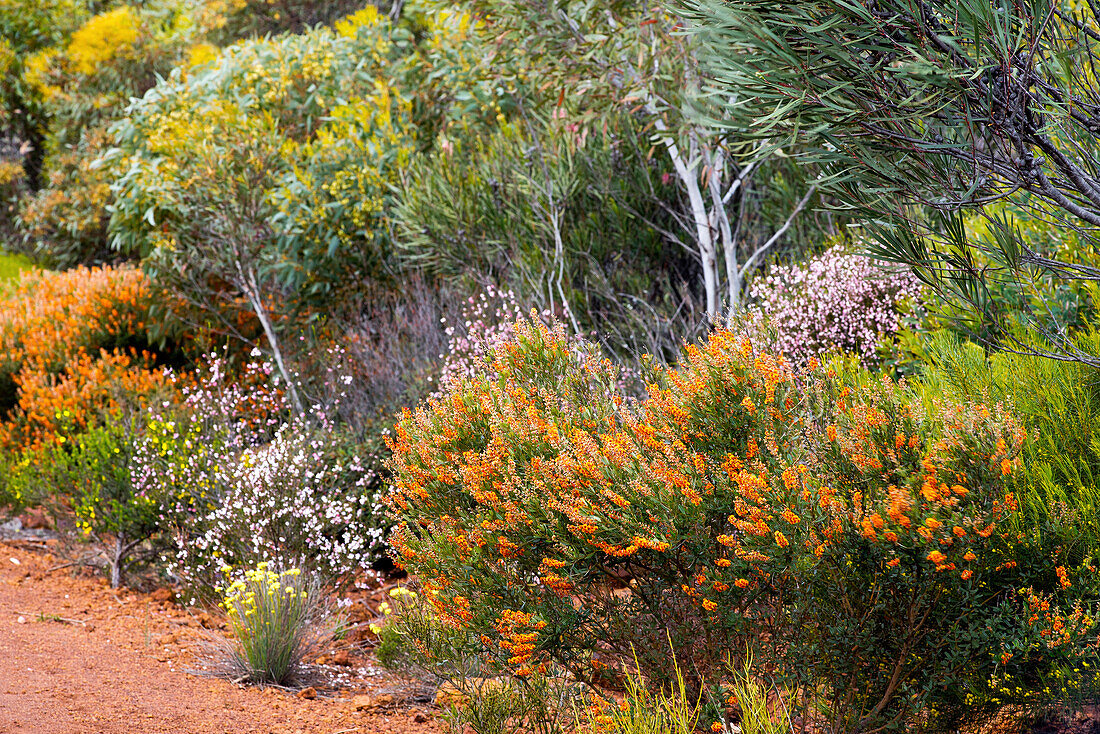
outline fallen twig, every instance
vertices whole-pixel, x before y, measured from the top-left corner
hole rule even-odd
[[[34,550],[50,550],[52,547],[45,543],[38,543],[33,541],[20,539],[7,539],[2,542],[7,545],[18,547],[28,548]]]
[[[21,612],[16,613],[25,617],[35,617],[37,621],[52,621],[85,627],[88,625],[85,621],[61,617],[57,615],[43,613]]]
[[[58,570],[75,566],[79,566],[88,565],[91,560],[103,554],[100,552],[80,559],[78,560],[56,565],[47,569],[46,573],[52,572]]]

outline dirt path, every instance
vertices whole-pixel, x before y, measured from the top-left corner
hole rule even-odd
[[[196,666],[191,650],[202,635],[199,619],[171,604],[134,592],[114,593],[97,579],[73,578],[66,570],[48,572],[54,558],[0,543],[0,732],[139,734],[147,732],[194,734],[296,733],[433,734],[444,729],[421,712],[407,710],[386,714],[371,712],[360,697],[353,702],[351,694],[367,695],[393,682],[366,664],[353,675],[365,689],[309,701],[281,691],[241,688],[227,681],[188,674],[183,670]]]

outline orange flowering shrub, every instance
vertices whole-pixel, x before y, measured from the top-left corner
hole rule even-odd
[[[9,449],[35,447],[53,436],[62,424],[83,430],[99,409],[113,407],[120,392],[135,395],[147,394],[165,383],[159,370],[153,370],[154,358],[147,334],[149,310],[153,303],[152,289],[144,275],[134,267],[77,268],[66,272],[33,271],[25,273],[0,302],[0,413],[0,446]]]
[[[403,416],[391,442],[394,489],[390,501],[399,525],[391,542],[402,564],[421,579],[440,619],[477,641],[484,659],[521,677],[558,663],[589,682],[635,658],[651,682],[666,683],[673,656],[693,687],[720,680],[724,657],[752,652],[769,673],[804,695],[801,704],[830,731],[861,731],[902,725],[918,711],[954,719],[1013,698],[989,688],[1006,665],[1035,680],[1095,658],[1095,623],[1079,608],[1071,635],[1040,619],[1023,624],[1022,580],[1005,520],[1017,510],[1005,482],[1015,471],[1025,432],[1003,406],[941,405],[926,411],[902,384],[842,378],[814,363],[800,370],[729,332],[719,331],[704,345],[687,347],[681,366],[656,372],[646,400],[636,404],[615,394],[616,369],[557,330],[521,321],[513,339],[492,351],[482,374],[456,381],[442,396]],[[1040,583],[1065,592],[1054,567]]]

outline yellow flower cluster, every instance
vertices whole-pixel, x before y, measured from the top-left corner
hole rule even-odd
[[[308,144],[289,144],[295,151],[288,157],[303,164],[295,165],[294,175],[303,186],[287,194],[280,204],[280,210],[301,229],[335,229],[344,245],[371,228],[372,221],[383,211],[386,192],[415,150],[408,122],[410,103],[393,88],[382,82],[376,82],[374,93],[333,109],[329,121]],[[343,223],[334,228],[329,221],[334,209],[328,202],[335,204]],[[302,193],[314,200],[303,200]]]
[[[55,61],[60,55],[58,49],[44,49],[26,57],[24,64],[24,80],[26,84],[45,98],[50,99],[62,91],[60,87],[50,83],[51,71]]]
[[[295,582],[301,571],[295,568],[276,573],[267,562],[260,562],[255,569],[246,571],[244,577],[233,582],[226,588],[222,605],[236,628],[243,623],[259,609],[274,606],[278,606],[284,596],[291,600],[306,598],[308,592]]]
[[[334,28],[339,36],[346,37],[352,37],[358,35],[361,29],[374,29],[383,24],[383,16],[378,12],[378,8],[374,5],[369,5],[364,8],[335,22]]]
[[[202,66],[216,59],[218,55],[219,51],[216,47],[208,43],[199,43],[190,48],[186,65],[189,69]]]
[[[0,187],[5,187],[17,182],[24,176],[24,171],[21,165],[13,161],[8,161],[0,160]]]
[[[388,596],[393,599],[408,602],[413,602],[418,598],[417,594],[406,587],[395,587],[389,592]],[[379,607],[379,611],[385,616],[389,616],[393,613],[393,609],[388,602],[383,602]],[[381,634],[383,627],[377,623],[371,623],[368,628],[376,635]]]
[[[99,65],[130,49],[139,37],[139,19],[129,7],[123,6],[92,18],[74,33],[66,52],[76,72],[87,75],[93,74]]]

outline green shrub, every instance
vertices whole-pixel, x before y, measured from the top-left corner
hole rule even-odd
[[[110,226],[113,244],[122,252],[141,257],[156,255],[148,264],[149,271],[161,274],[190,301],[210,301],[208,292],[194,293],[196,285],[218,280],[196,263],[195,250],[215,236],[225,240],[238,229],[256,233],[244,247],[258,264],[260,280],[274,279],[287,288],[270,290],[275,313],[291,311],[355,283],[381,275],[387,240],[379,217],[409,149],[410,132],[406,102],[384,74],[397,52],[390,24],[371,6],[331,28],[321,27],[303,34],[241,42],[192,74],[175,71],[135,106],[118,130],[118,163],[126,172],[115,185],[116,202]],[[195,271],[192,282],[170,277],[180,269]],[[237,291],[227,287],[228,293],[214,293],[216,302],[230,302]],[[235,207],[228,222],[216,218],[227,202]]]
[[[18,255],[0,252],[0,284],[7,282],[16,281],[21,274],[26,271],[32,269],[32,265],[25,257]]]
[[[815,365],[801,371],[728,332],[718,331],[703,346],[687,348],[681,367],[657,371],[647,399],[635,406],[614,393],[615,371],[605,362],[571,345],[562,332],[519,323],[515,340],[496,349],[484,374],[461,382],[398,423],[393,443],[394,507],[400,526],[391,541],[403,564],[422,581],[441,620],[480,638],[484,663],[523,678],[558,663],[583,680],[593,680],[599,668],[634,659],[653,686],[667,685],[673,653],[692,692],[719,678],[727,657],[752,653],[780,684],[804,692],[798,713],[835,732],[895,726],[932,715],[943,724],[979,716],[1007,701],[1041,704],[1093,688],[1095,621],[1078,600],[1077,576],[1042,559],[1028,560],[1014,530],[1017,503],[1010,490],[1026,433],[1002,405],[942,402],[927,409],[903,386],[858,372],[854,379]],[[991,683],[1004,673],[1043,683],[1005,694]],[[1076,679],[1058,678],[1074,668],[1084,671]]]
[[[680,341],[675,334],[687,327],[676,318],[693,296],[683,285],[696,279],[698,266],[684,249],[670,247],[667,233],[679,227],[675,217],[664,209],[676,192],[660,159],[650,158],[647,141],[628,117],[613,120],[617,129],[605,135],[579,135],[563,123],[501,122],[495,131],[478,137],[475,133],[446,144],[444,148],[413,160],[406,175],[409,183],[393,211],[400,252],[406,259],[442,278],[477,282],[489,278],[517,292],[525,303],[560,314],[583,333],[598,332],[610,348],[625,356],[650,351],[673,357]]]
[[[227,613],[234,640],[225,646],[223,659],[232,678],[258,684],[291,685],[302,679],[304,660],[319,651],[322,644],[331,638],[333,629],[328,625],[329,616],[320,587],[313,579],[296,569],[275,571],[262,561],[255,569],[246,571],[243,577],[229,583],[224,592],[223,607]]]
[[[131,476],[131,463],[136,443],[141,440],[141,427],[135,415],[115,415],[96,428],[59,438],[59,443],[39,455],[37,474],[56,497],[64,498],[71,508],[78,528],[103,546],[107,555],[111,588],[117,588],[122,582],[125,570],[143,545],[149,545],[144,555],[151,557],[158,549],[153,537],[161,531],[160,508],[161,497],[135,490]]]

